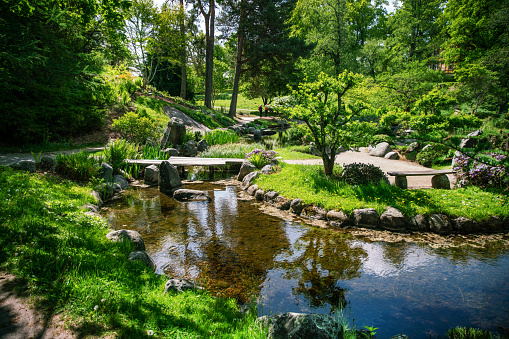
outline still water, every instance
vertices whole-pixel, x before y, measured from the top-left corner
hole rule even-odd
[[[116,229],[135,229],[143,236],[148,252],[157,264],[158,272],[175,277],[192,279],[217,295],[237,298],[240,302],[258,301],[260,315],[293,312],[336,314],[339,310],[358,328],[365,326],[378,326],[377,338],[387,338],[400,332],[415,338],[443,337],[448,328],[459,326],[483,327],[496,333],[499,326],[509,329],[509,246],[499,243],[491,243],[480,246],[437,248],[416,242],[374,242],[339,231],[316,228],[284,220],[262,213],[255,203],[237,199],[237,187],[205,184],[186,185],[186,188],[208,190],[213,202],[180,202],[161,194],[155,189],[136,189],[128,191],[123,198],[112,203],[102,213]]]

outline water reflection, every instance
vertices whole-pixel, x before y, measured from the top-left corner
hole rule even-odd
[[[358,324],[379,326],[377,337],[384,338],[399,333],[405,333],[415,338],[443,335],[447,329],[456,326],[474,326],[496,330],[497,326],[509,327],[509,247],[503,243],[485,242],[482,237],[458,236],[452,240],[456,246],[435,248],[426,244],[373,242],[336,231],[313,228],[285,221],[262,213],[252,203],[236,200],[236,188],[201,184],[186,186],[209,191],[213,202],[177,202],[153,189],[134,190],[127,193],[122,201],[113,203],[103,215],[109,219],[114,228],[128,228],[138,230],[144,238],[149,254],[154,258],[159,270],[172,276],[195,279],[213,293],[236,298],[241,301],[258,300],[260,314],[291,312],[307,312],[332,313],[341,307]]]

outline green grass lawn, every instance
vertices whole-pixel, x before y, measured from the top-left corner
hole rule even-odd
[[[250,99],[246,98],[243,94],[239,93],[237,100],[237,109],[245,111],[256,111],[258,114],[258,106],[263,103],[261,98]],[[216,95],[215,101],[212,102],[215,107],[224,107],[227,111],[230,107],[231,97],[232,91],[228,91],[223,93]],[[203,105],[203,95],[197,96],[197,102],[199,105]]]
[[[79,337],[91,335],[102,337],[109,335],[124,338],[149,338],[149,330],[158,338],[265,338],[267,333],[255,322],[256,311],[244,315],[239,312],[235,301],[216,298],[206,292],[164,293],[165,277],[153,274],[140,264],[128,261],[127,257],[133,249],[130,243],[112,243],[105,238],[109,227],[101,218],[85,215],[79,207],[86,203],[92,203],[91,188],[79,186],[71,182],[52,177],[13,171],[9,168],[0,167],[0,259],[0,269],[14,274],[18,279],[17,283],[18,293],[35,300],[35,307],[49,315],[62,312],[63,318],[71,322]]]
[[[333,209],[351,213],[354,209],[367,208],[374,208],[379,213],[383,213],[388,206],[396,207],[407,217],[419,214],[442,213],[452,216],[462,216],[476,220],[484,220],[494,215],[499,216],[503,219],[509,217],[509,200],[507,196],[498,192],[485,190],[476,187],[472,187],[449,190],[433,189],[405,190],[392,185],[384,184],[377,186],[370,185],[362,186],[351,186],[324,176],[322,166],[292,165],[282,163],[280,172],[274,174],[260,176],[256,181],[259,187],[267,191],[272,189],[288,199],[299,198],[306,203],[321,206],[328,210]]]

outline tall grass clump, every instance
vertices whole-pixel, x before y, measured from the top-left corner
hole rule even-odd
[[[138,153],[138,145],[134,143],[129,142],[123,139],[117,139],[109,144],[104,150],[103,153],[104,161],[112,166],[113,170],[115,174],[119,173],[121,169],[129,173],[128,170],[132,170],[133,165],[128,165],[124,164],[124,159],[137,159],[140,157]]]
[[[222,130],[216,129],[212,131],[205,133],[204,138],[206,140],[207,144],[211,146],[214,145],[221,145],[231,143],[236,143],[239,141],[239,137],[235,132],[228,130]]]
[[[55,161],[56,163],[55,168],[55,172],[69,179],[82,182],[88,181],[97,176],[100,168],[100,160],[90,155],[90,153],[85,151],[79,151],[81,152],[67,154],[61,153],[56,155]]]
[[[161,148],[157,145],[146,144],[140,148],[140,158],[142,159],[163,160],[167,160],[168,156]]]
[[[234,143],[236,144],[231,144],[217,145],[211,146],[206,152],[202,152],[197,156],[205,158],[237,158],[241,159],[245,158],[247,153],[251,152],[254,148],[263,148],[263,146],[259,144],[250,144]]]
[[[448,330],[446,334],[448,338],[453,339],[490,339],[494,338],[489,331],[484,330],[475,328],[463,327],[457,327]]]

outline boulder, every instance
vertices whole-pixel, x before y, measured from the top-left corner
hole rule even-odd
[[[262,135],[262,131],[258,129],[256,129],[253,134],[254,140],[261,140]]]
[[[253,180],[257,178],[260,174],[259,170],[248,174],[242,179],[241,189],[246,190],[251,184]]]
[[[339,154],[343,152],[346,152],[347,150],[345,147],[341,146],[339,146],[336,151],[336,154]]]
[[[371,149],[371,150],[369,153],[369,155],[379,157],[383,157],[388,153],[392,151],[392,149],[389,144],[390,143],[384,142],[377,144],[375,148]]]
[[[159,181],[159,168],[155,165],[151,165],[147,167],[146,166],[144,173],[144,183],[147,185],[157,185]]]
[[[255,196],[255,199],[259,201],[263,201],[264,200],[264,196],[265,192],[263,190],[259,189],[255,192],[254,198]]]
[[[267,129],[263,129],[262,131],[262,135],[266,136],[275,135],[277,132],[273,130]]]
[[[19,161],[10,165],[10,167],[14,169],[15,170],[20,170],[27,171],[31,173],[37,172],[36,171],[36,164],[34,160],[22,160],[20,161]]]
[[[503,221],[497,216],[491,216],[486,220],[480,222],[480,228],[482,232],[491,233],[498,233],[503,231],[504,229]]]
[[[255,184],[255,185],[248,186],[250,187],[247,189],[247,193],[252,196],[254,196],[256,192],[258,189],[258,185]]]
[[[109,232],[105,237],[113,242],[131,241],[134,244],[137,251],[145,251],[145,245],[143,240],[140,234],[133,230],[127,230],[123,229]]]
[[[341,228],[350,225],[350,219],[348,215],[342,211],[339,211],[331,210],[327,212],[326,216],[328,221],[331,226],[335,227],[339,227]]]
[[[202,139],[198,142],[197,147],[197,148],[199,152],[203,152],[207,150],[208,150],[209,146],[205,139]]]
[[[190,290],[203,290],[203,287],[201,287],[185,279],[170,279],[166,282],[165,286],[164,293],[168,293],[170,291],[180,292],[184,292]]]
[[[115,175],[114,177],[113,175],[113,181],[114,185],[116,184],[123,190],[127,189],[129,187],[129,183],[127,181],[123,176],[119,175]]]
[[[304,207],[304,206],[301,199],[295,198],[297,199],[293,199],[290,204],[290,210],[295,214],[300,215]]]
[[[379,217],[378,214],[375,209],[371,208],[368,208],[364,209],[357,209],[353,211],[353,222],[355,226],[359,227],[372,228],[376,228],[378,225],[378,221]]]
[[[261,173],[266,175],[271,173],[273,172],[273,168],[272,165],[268,164],[269,165],[265,165],[261,170]]]
[[[167,161],[162,161],[159,170],[160,170],[159,189],[161,193],[166,194],[171,196],[176,189],[181,189],[182,187],[181,179],[177,170],[174,166]]]
[[[275,202],[276,208],[277,208],[281,210],[289,210],[290,208],[291,201],[287,199],[282,196],[277,196],[275,199],[274,204]]]
[[[113,179],[113,170],[112,166],[106,163],[102,163],[101,165],[101,169],[99,171],[99,178],[100,178],[107,182],[111,182]]]
[[[446,235],[451,233],[452,229],[452,225],[447,216],[442,214],[432,214],[429,218],[430,231],[441,235]]]
[[[343,329],[341,324],[335,319],[327,315],[321,314],[306,314],[289,312],[281,315],[264,316],[257,319],[263,326],[268,328],[268,334],[267,338],[272,339],[284,339],[288,338],[297,339],[322,339],[343,338]]]
[[[193,140],[191,140],[181,146],[179,153],[183,156],[186,157],[194,157],[198,154],[198,150],[196,142]]]
[[[249,127],[248,130],[249,135],[250,134],[254,134],[256,130],[254,127]]]
[[[483,131],[481,130],[477,130],[472,132],[467,135],[467,138],[462,139],[462,140],[459,146],[460,149],[465,148],[472,148],[476,146],[478,139],[475,137],[478,137],[483,134]]]
[[[318,206],[312,205],[308,205],[310,206],[306,206],[301,212],[301,215],[317,220],[327,220],[327,216],[326,218],[327,213],[324,209]]]
[[[269,203],[273,203],[275,199],[278,195],[278,192],[274,191],[270,191],[264,194],[264,201],[268,202]]]
[[[179,201],[210,201],[212,200],[209,195],[210,194],[206,191],[195,190],[189,189],[177,189],[173,194],[173,198]]]
[[[389,152],[383,157],[390,160],[399,160],[400,157],[398,153],[394,151],[390,151],[392,152]]]
[[[183,121],[180,119],[173,117],[168,122],[165,130],[161,139],[160,146],[161,150],[165,148],[169,145],[175,146],[181,144],[183,140],[186,133],[186,128]]]
[[[100,208],[103,206],[103,201],[100,192],[96,191],[98,190],[93,190],[91,193],[91,194],[94,198],[97,206]]]
[[[457,233],[464,234],[468,234],[475,233],[479,231],[479,227],[478,223],[473,220],[469,219],[465,217],[459,217],[452,220],[452,230]]]
[[[428,219],[426,216],[418,214],[418,215],[413,216],[408,222],[407,229],[411,231],[425,232],[429,232],[430,230]]]
[[[417,150],[418,148],[418,144],[417,142],[413,142],[409,144],[406,150],[406,151],[410,153],[411,152],[413,152]]]
[[[38,165],[41,170],[52,171],[54,171],[55,167],[55,157],[51,156],[42,156]]]
[[[91,213],[98,214],[99,212],[99,207],[95,205],[87,203],[81,207],[88,212],[93,212]]]
[[[393,207],[389,207],[382,214],[380,217],[380,224],[381,228],[388,230],[395,231],[404,231],[406,228],[406,220],[401,211]]]
[[[177,149],[175,148],[167,148],[162,151],[167,154],[168,157],[177,156],[179,156],[179,153]]]
[[[443,174],[439,175],[434,175],[432,178],[432,188],[437,189],[450,189],[450,182],[447,175]]]
[[[238,174],[237,176],[237,180],[240,181],[242,181],[245,177],[247,175],[257,170],[257,169],[250,161],[246,160],[242,163],[242,164]]]
[[[422,151],[424,151],[433,147],[433,145],[432,144],[429,144],[425,145],[422,149]]]
[[[152,270],[154,273],[156,269],[156,265],[151,257],[144,251],[134,251],[136,252],[131,252],[128,258],[128,260],[133,261],[137,261],[141,262],[146,266]]]

